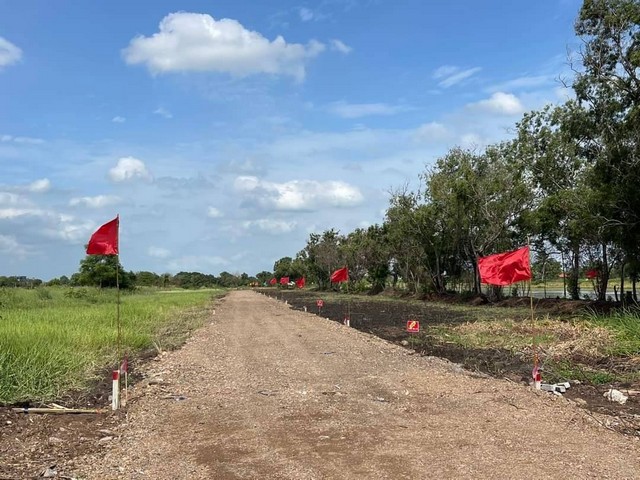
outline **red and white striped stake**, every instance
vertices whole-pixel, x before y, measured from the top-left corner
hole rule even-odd
[[[119,395],[119,377],[120,373],[119,370],[113,370],[112,375],[112,410],[116,411],[119,407],[120,402]]]

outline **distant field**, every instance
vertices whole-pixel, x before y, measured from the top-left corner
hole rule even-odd
[[[2,288],[0,292],[0,404],[9,404],[21,401],[41,401],[58,398],[65,391],[85,389],[98,372],[111,364],[117,365],[116,292],[111,290],[51,288],[41,288],[33,290]],[[122,332],[122,347],[131,355],[155,347],[166,349],[179,345],[190,331],[202,324],[212,299],[224,295],[224,290],[182,291],[175,295],[167,295],[162,291],[150,289],[133,293],[122,293],[120,312]]]

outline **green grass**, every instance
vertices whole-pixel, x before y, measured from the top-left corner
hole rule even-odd
[[[98,371],[111,364],[117,365],[116,292],[110,290],[47,288],[33,290],[0,288],[0,404],[9,404],[21,401],[44,401],[57,398],[66,391],[86,388]],[[122,348],[132,355],[158,345],[165,350],[180,344],[191,330],[202,324],[206,315],[206,307],[213,297],[222,296],[223,290],[189,291],[168,295],[158,290],[145,290],[132,293],[122,293],[120,310]]]
[[[614,312],[608,315],[599,314],[594,312],[589,313],[587,317],[589,322],[593,324],[610,330],[615,334],[616,340],[607,353],[611,355],[626,356],[640,355],[640,310],[636,309],[622,309]]]

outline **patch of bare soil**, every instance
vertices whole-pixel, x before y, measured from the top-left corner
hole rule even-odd
[[[378,298],[373,301],[355,299],[345,296],[332,297],[331,301],[325,301],[321,311],[316,305],[316,300],[322,297],[322,293],[296,290],[262,289],[262,293],[285,300],[295,309],[302,310],[306,307],[310,311],[342,324],[345,317],[350,317],[350,326],[398,344],[406,344],[410,339],[410,334],[406,332],[406,324],[409,319],[419,320],[424,329],[432,325],[454,325],[474,320],[470,313],[448,309],[446,302],[403,302],[399,299],[387,300]],[[441,342],[429,336],[423,338],[418,353],[447,359],[461,365],[466,369],[524,384],[528,384],[531,374],[531,360],[505,349],[486,349],[465,347],[453,342]],[[624,433],[640,436],[640,395],[630,395],[626,404],[622,405],[606,400],[603,394],[612,387],[625,391],[640,391],[640,384],[625,384],[589,385],[587,378],[567,379],[555,379],[572,381],[573,387],[566,396],[576,400],[579,405],[594,413],[611,416],[608,425]],[[537,304],[536,308],[551,313],[572,315],[587,308],[594,302],[547,299],[534,299]],[[604,367],[598,363],[604,361],[608,362],[607,368],[612,370],[626,368],[627,359],[606,358],[601,359],[579,358],[581,363],[587,365],[591,362],[594,367]],[[513,298],[500,302],[499,307],[529,307],[530,298]],[[405,347],[413,348],[410,344]]]

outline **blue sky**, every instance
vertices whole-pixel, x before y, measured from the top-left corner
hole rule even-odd
[[[24,1],[0,1],[0,275],[26,275],[45,279],[74,273],[84,255],[83,246],[97,226],[121,215],[121,262],[129,270],[254,273],[271,269],[275,260],[301,251],[309,234],[335,227],[344,233],[382,221],[391,191],[407,183],[416,189],[420,172],[453,146],[476,148],[510,137],[510,129],[524,112],[564,100],[569,93],[557,79],[570,76],[566,51],[579,48],[572,27],[580,5],[579,0],[505,1],[336,0],[259,2],[246,0],[124,2]]]

